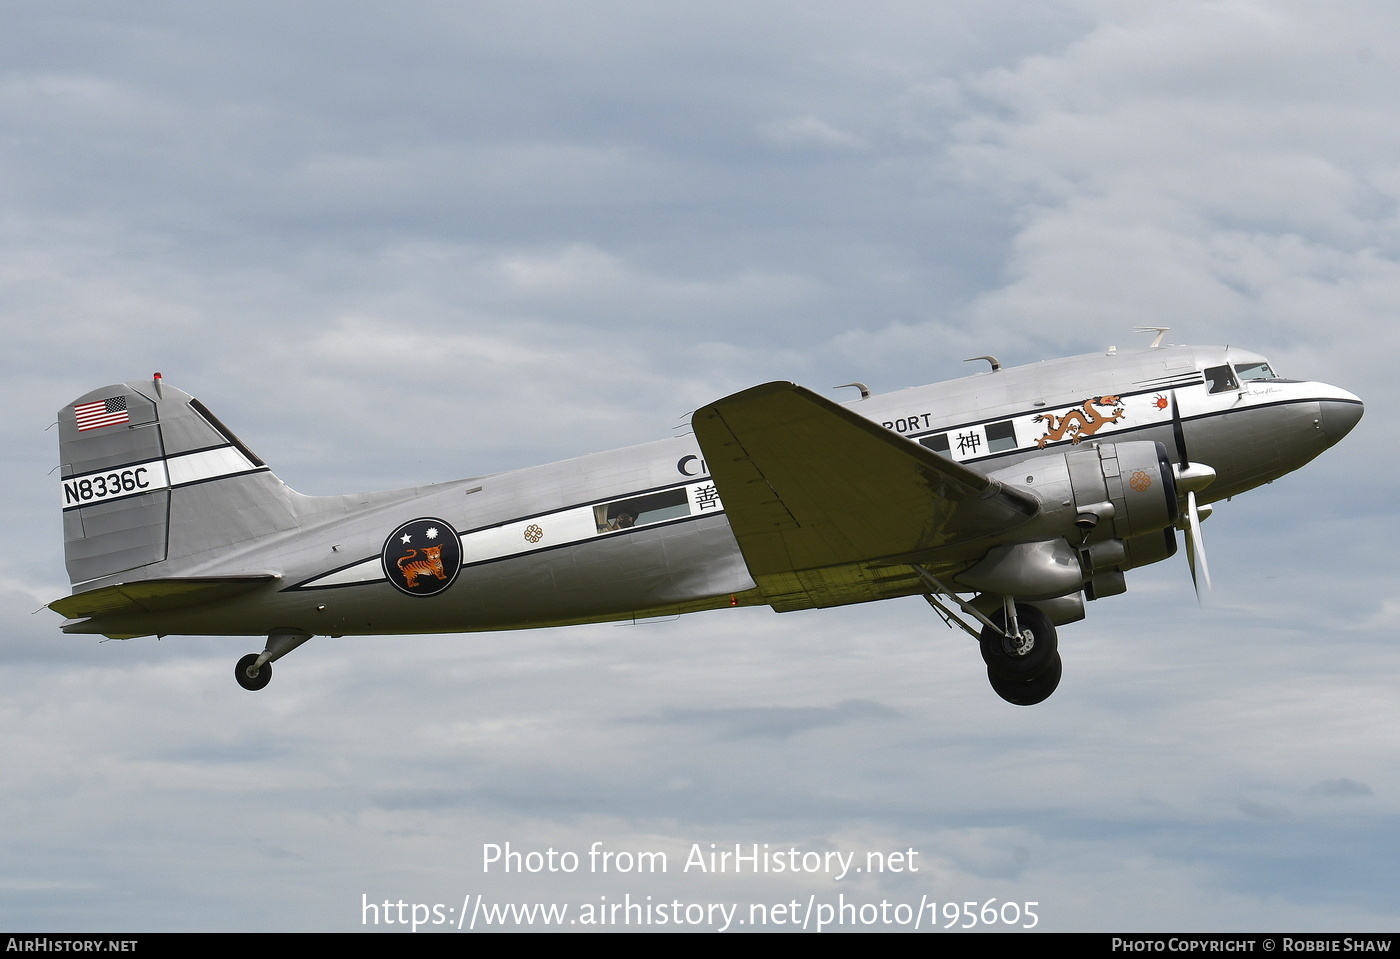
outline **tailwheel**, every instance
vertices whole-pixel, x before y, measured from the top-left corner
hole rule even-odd
[[[240,686],[251,691],[259,690],[267,686],[272,676],[271,663],[290,652],[311,638],[311,633],[290,626],[270,630],[265,650],[259,654],[249,654],[240,659],[235,668],[235,676]]]
[[[1021,682],[1034,679],[1047,671],[1053,663],[1058,670],[1057,636],[1053,625],[1045,614],[1035,606],[1024,604],[1015,604],[1015,628],[1007,628],[1005,608],[990,617],[994,626],[987,626],[982,629],[979,639],[983,658],[988,667],[989,674],[1011,682]]]
[[[1010,680],[1000,676],[989,665],[988,677],[993,690],[1004,700],[1017,706],[1032,706],[1044,701],[1055,691],[1062,676],[1062,662],[1057,652],[1047,668],[1037,676],[1027,680]]]
[[[272,667],[270,662],[266,662],[260,667],[255,667],[260,654],[250,653],[239,660],[235,668],[235,676],[240,686],[246,690],[253,691],[260,690],[267,686],[272,677]]]

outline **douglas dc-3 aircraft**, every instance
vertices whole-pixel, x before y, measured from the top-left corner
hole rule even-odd
[[[238,661],[235,678],[249,691],[268,685],[272,663],[314,635],[362,635],[499,630],[646,618],[731,606],[768,605],[781,612],[922,594],[943,619],[978,638],[993,690],[1014,705],[1038,704],[1054,691],[1062,674],[1055,627],[1084,618],[1085,601],[1125,592],[1125,571],[1173,556],[1182,529],[1198,591],[1210,585],[1199,526],[1214,502],[1259,487],[1303,465],[1350,432],[1364,411],[1357,396],[1329,385],[1279,378],[1264,357],[1231,347],[1162,346],[1162,330],[1150,348],[1092,354],[1005,370],[990,356],[990,372],[875,397],[860,384],[860,398],[843,406],[792,383],[770,382],[723,398],[693,413],[693,434],[538,467],[397,491],[311,497],[290,490],[199,401],[156,378],[95,389],[59,411],[66,563],[74,593],[49,605],[66,618],[62,631],[120,638],[174,634],[267,636],[265,648]]]

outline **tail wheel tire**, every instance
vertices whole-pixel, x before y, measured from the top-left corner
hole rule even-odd
[[[255,675],[250,675],[249,672],[257,661],[259,654],[251,653],[241,658],[235,668],[235,676],[240,686],[245,689],[251,691],[260,690],[267,686],[272,677],[272,668],[271,663],[264,663],[257,671]]]
[[[1023,706],[1035,705],[1044,701],[1055,691],[1062,676],[1062,664],[1059,655],[1055,654],[1051,663],[1040,675],[1028,680],[1014,681],[1001,678],[989,666],[988,673],[989,681],[994,691],[1004,700],[1014,705]]]
[[[984,627],[980,636],[981,653],[990,673],[1009,681],[1024,681],[1039,676],[1058,660],[1056,632],[1048,617],[1037,607],[1018,603],[1015,608],[1020,635],[1008,637],[1002,634],[1005,623],[1004,611],[999,611],[990,618],[999,628]]]

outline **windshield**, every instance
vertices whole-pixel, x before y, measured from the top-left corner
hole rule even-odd
[[[1236,370],[1239,380],[1244,381],[1270,379],[1278,378],[1267,362],[1258,362],[1237,365]]]

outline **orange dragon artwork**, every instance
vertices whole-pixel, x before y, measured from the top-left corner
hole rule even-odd
[[[1036,416],[1033,422],[1044,422],[1048,424],[1046,433],[1038,439],[1038,447],[1043,448],[1050,442],[1062,440],[1068,435],[1072,444],[1077,444],[1085,438],[1093,435],[1104,425],[1116,422],[1123,417],[1125,409],[1118,405],[1122,397],[1115,395],[1106,395],[1086,399],[1079,408],[1070,410],[1062,415],[1042,414]],[[1110,415],[1097,407],[1114,407]]]

